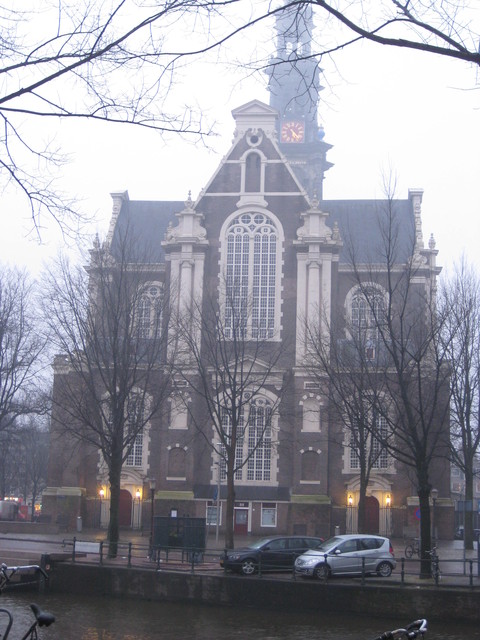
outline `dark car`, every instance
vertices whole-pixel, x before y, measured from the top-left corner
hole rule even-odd
[[[323,538],[304,536],[276,536],[267,538],[263,538],[245,547],[229,551],[220,560],[221,567],[247,575],[255,573],[259,568],[263,571],[280,571],[293,570],[295,559],[307,550],[315,548],[323,542]]]

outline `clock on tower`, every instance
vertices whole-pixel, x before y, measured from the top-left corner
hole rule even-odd
[[[292,120],[288,121],[283,121],[281,129],[281,142],[288,143],[300,143],[304,141],[305,127],[303,122],[298,120]]]

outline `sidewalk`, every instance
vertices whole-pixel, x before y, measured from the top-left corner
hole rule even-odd
[[[100,563],[99,548],[91,551],[82,547],[82,543],[94,542],[98,543],[103,542],[102,556],[103,564],[130,566],[148,569],[163,569],[200,572],[205,571],[221,571],[219,563],[220,556],[224,549],[224,538],[221,534],[217,539],[214,531],[207,536],[205,553],[201,554],[201,562],[194,561],[189,551],[173,550],[168,552],[162,551],[160,563],[152,562],[148,557],[150,532],[134,531],[129,529],[121,530],[117,557],[113,559],[107,558],[106,529],[87,530],[53,534],[14,534],[0,533],[0,562],[5,562],[10,565],[34,563],[38,564],[42,555],[48,554],[59,559],[70,560],[73,552],[73,541],[76,540],[76,562]],[[443,586],[480,586],[479,567],[477,549],[464,552],[463,541],[437,541]],[[397,563],[397,567],[390,580],[379,579],[383,585],[400,582],[428,586],[428,581],[418,579],[420,560],[416,557],[405,560],[405,540],[395,538],[392,542]],[[235,536],[235,549],[246,546],[261,536]],[[368,583],[373,583],[377,578],[368,578]]]

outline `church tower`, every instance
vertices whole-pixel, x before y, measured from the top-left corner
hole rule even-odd
[[[333,165],[326,160],[326,153],[332,146],[323,141],[324,133],[323,128],[318,123],[318,113],[319,93],[322,89],[319,79],[320,71],[316,59],[311,57],[311,46],[313,27],[312,7],[308,5],[301,7],[287,8],[277,14],[276,20],[277,42],[276,56],[270,60],[268,89],[270,93],[270,105],[280,113],[277,131],[280,149],[284,153],[309,196],[322,200],[324,173]]]

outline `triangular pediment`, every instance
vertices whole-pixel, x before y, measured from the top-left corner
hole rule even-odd
[[[262,129],[267,132],[274,131],[276,123],[279,115],[277,110],[258,100],[253,100],[233,110],[232,115],[238,127],[243,130],[250,129]]]

